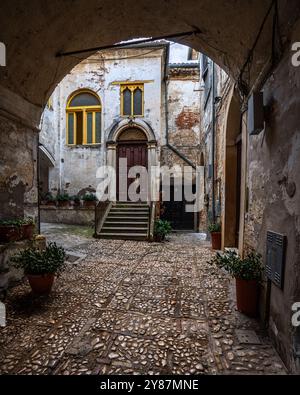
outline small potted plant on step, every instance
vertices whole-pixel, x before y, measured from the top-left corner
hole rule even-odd
[[[60,274],[64,270],[66,254],[63,248],[56,245],[56,243],[50,243],[43,251],[36,248],[27,248],[11,258],[11,261],[16,268],[24,269],[24,273],[27,277],[30,285],[34,294],[41,295],[48,295],[51,291],[55,276]]]
[[[212,223],[208,225],[208,230],[211,235],[212,249],[215,250],[221,250],[221,224],[219,223]]]
[[[24,218],[24,220],[22,220],[21,232],[22,234],[22,239],[31,240],[33,239],[34,231],[35,227],[35,223],[33,219],[34,218],[27,217],[29,218]]]
[[[56,198],[59,207],[68,207],[69,205],[70,200],[70,196],[66,193],[62,194],[58,194]]]
[[[171,233],[172,229],[170,222],[165,220],[159,219],[155,221],[154,228],[154,240],[160,242],[164,241],[166,236]]]
[[[263,269],[262,256],[254,251],[248,253],[244,259],[240,258],[238,254],[234,251],[229,251],[225,253],[217,253],[216,256],[208,263],[214,264],[221,268],[226,270],[236,281],[236,287],[237,309],[241,312],[251,317],[255,317],[257,314],[257,310],[259,287],[259,283],[261,279],[264,268]]]
[[[82,198],[84,203],[84,207],[88,208],[92,208],[96,206],[97,198],[95,194],[93,193],[86,193]]]

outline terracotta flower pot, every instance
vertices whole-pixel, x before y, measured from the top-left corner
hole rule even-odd
[[[34,294],[39,295],[48,295],[51,291],[53,284],[55,275],[53,274],[45,274],[43,275],[27,275],[28,280],[32,290]]]
[[[69,201],[58,201],[58,207],[69,207]]]
[[[160,235],[158,234],[154,236],[154,240],[157,242],[161,242],[165,240],[165,236],[164,235]]]
[[[54,201],[48,201],[47,200],[46,205],[52,207],[56,207],[56,202]]]
[[[257,314],[258,297],[258,293],[259,289],[257,280],[245,280],[236,278],[236,288],[237,308],[239,311],[251,317],[255,317]]]
[[[35,226],[34,224],[26,224],[22,225],[22,239],[30,240],[33,239],[34,232]]]
[[[20,228],[16,226],[10,225],[0,225],[0,242],[5,243],[16,241],[17,241],[21,239],[21,235]]]
[[[96,201],[84,201],[84,207],[89,208],[94,208],[96,205]]]
[[[221,232],[212,232],[211,235],[212,249],[215,250],[221,250]]]

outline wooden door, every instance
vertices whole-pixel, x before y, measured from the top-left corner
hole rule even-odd
[[[143,143],[122,143],[118,144],[117,155],[117,198],[119,201],[119,181],[120,177],[127,177],[127,201],[128,199],[128,187],[136,180],[133,178],[129,178],[128,175],[129,169],[134,166],[144,166],[147,170],[148,160],[148,154],[147,145]],[[127,170],[119,166],[121,158],[127,158]]]

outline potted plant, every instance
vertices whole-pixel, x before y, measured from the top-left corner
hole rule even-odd
[[[210,223],[208,227],[208,230],[211,235],[212,247],[213,250],[221,250],[221,224],[219,223]]]
[[[58,194],[56,198],[59,207],[68,207],[69,205],[70,200],[70,196],[66,193],[62,194]]]
[[[25,219],[21,220],[21,229],[22,239],[30,240],[33,238],[35,226],[35,222],[34,222],[33,218],[27,217],[29,218],[23,218]]]
[[[16,241],[20,240],[21,237],[20,226],[19,220],[14,219],[16,220],[1,220],[0,223],[0,242],[5,243]]]
[[[43,200],[47,206],[51,206],[55,207],[56,205],[56,201],[51,192],[48,192],[44,195]]]
[[[84,203],[84,207],[88,208],[91,207],[95,207],[97,199],[96,195],[93,193],[87,193],[89,194],[85,194],[82,198]]]
[[[208,263],[214,264],[221,268],[225,269],[236,281],[236,287],[237,309],[241,312],[249,316],[254,317],[257,315],[257,307],[259,287],[259,283],[264,269],[261,255],[253,251],[249,252],[244,259],[240,258],[238,254],[234,251],[230,251],[225,253],[217,253],[216,256]]]
[[[58,247],[55,243],[50,243],[43,251],[33,247],[25,249],[15,256],[11,257],[11,261],[16,268],[20,268],[24,270],[24,273],[27,277],[30,285],[34,294],[41,295],[48,295],[51,291],[55,276],[60,274],[65,269],[65,258],[66,256],[65,251],[62,247]]]
[[[170,222],[165,220],[159,219],[155,221],[154,228],[154,239],[159,242],[163,241],[167,235],[171,233],[172,229]]]
[[[71,199],[73,203],[74,208],[75,207],[80,207],[80,197],[76,195],[74,195],[74,197],[73,195]]]

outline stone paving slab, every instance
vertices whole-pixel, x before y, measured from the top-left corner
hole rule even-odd
[[[274,349],[256,321],[244,317],[235,310],[231,292],[232,282],[227,274],[206,264],[213,254],[206,242],[193,234],[177,234],[164,244],[127,241],[97,240],[81,243],[67,243],[70,250],[87,256],[78,263],[69,261],[67,271],[57,279],[52,294],[48,297],[33,297],[26,280],[9,291],[7,301],[8,325],[0,330],[0,374],[183,374],[286,374],[285,368]],[[236,330],[253,330],[259,338],[260,344],[240,344]],[[67,229],[63,229],[58,239],[62,241],[61,234],[67,235]],[[50,239],[56,240],[54,233]]]

